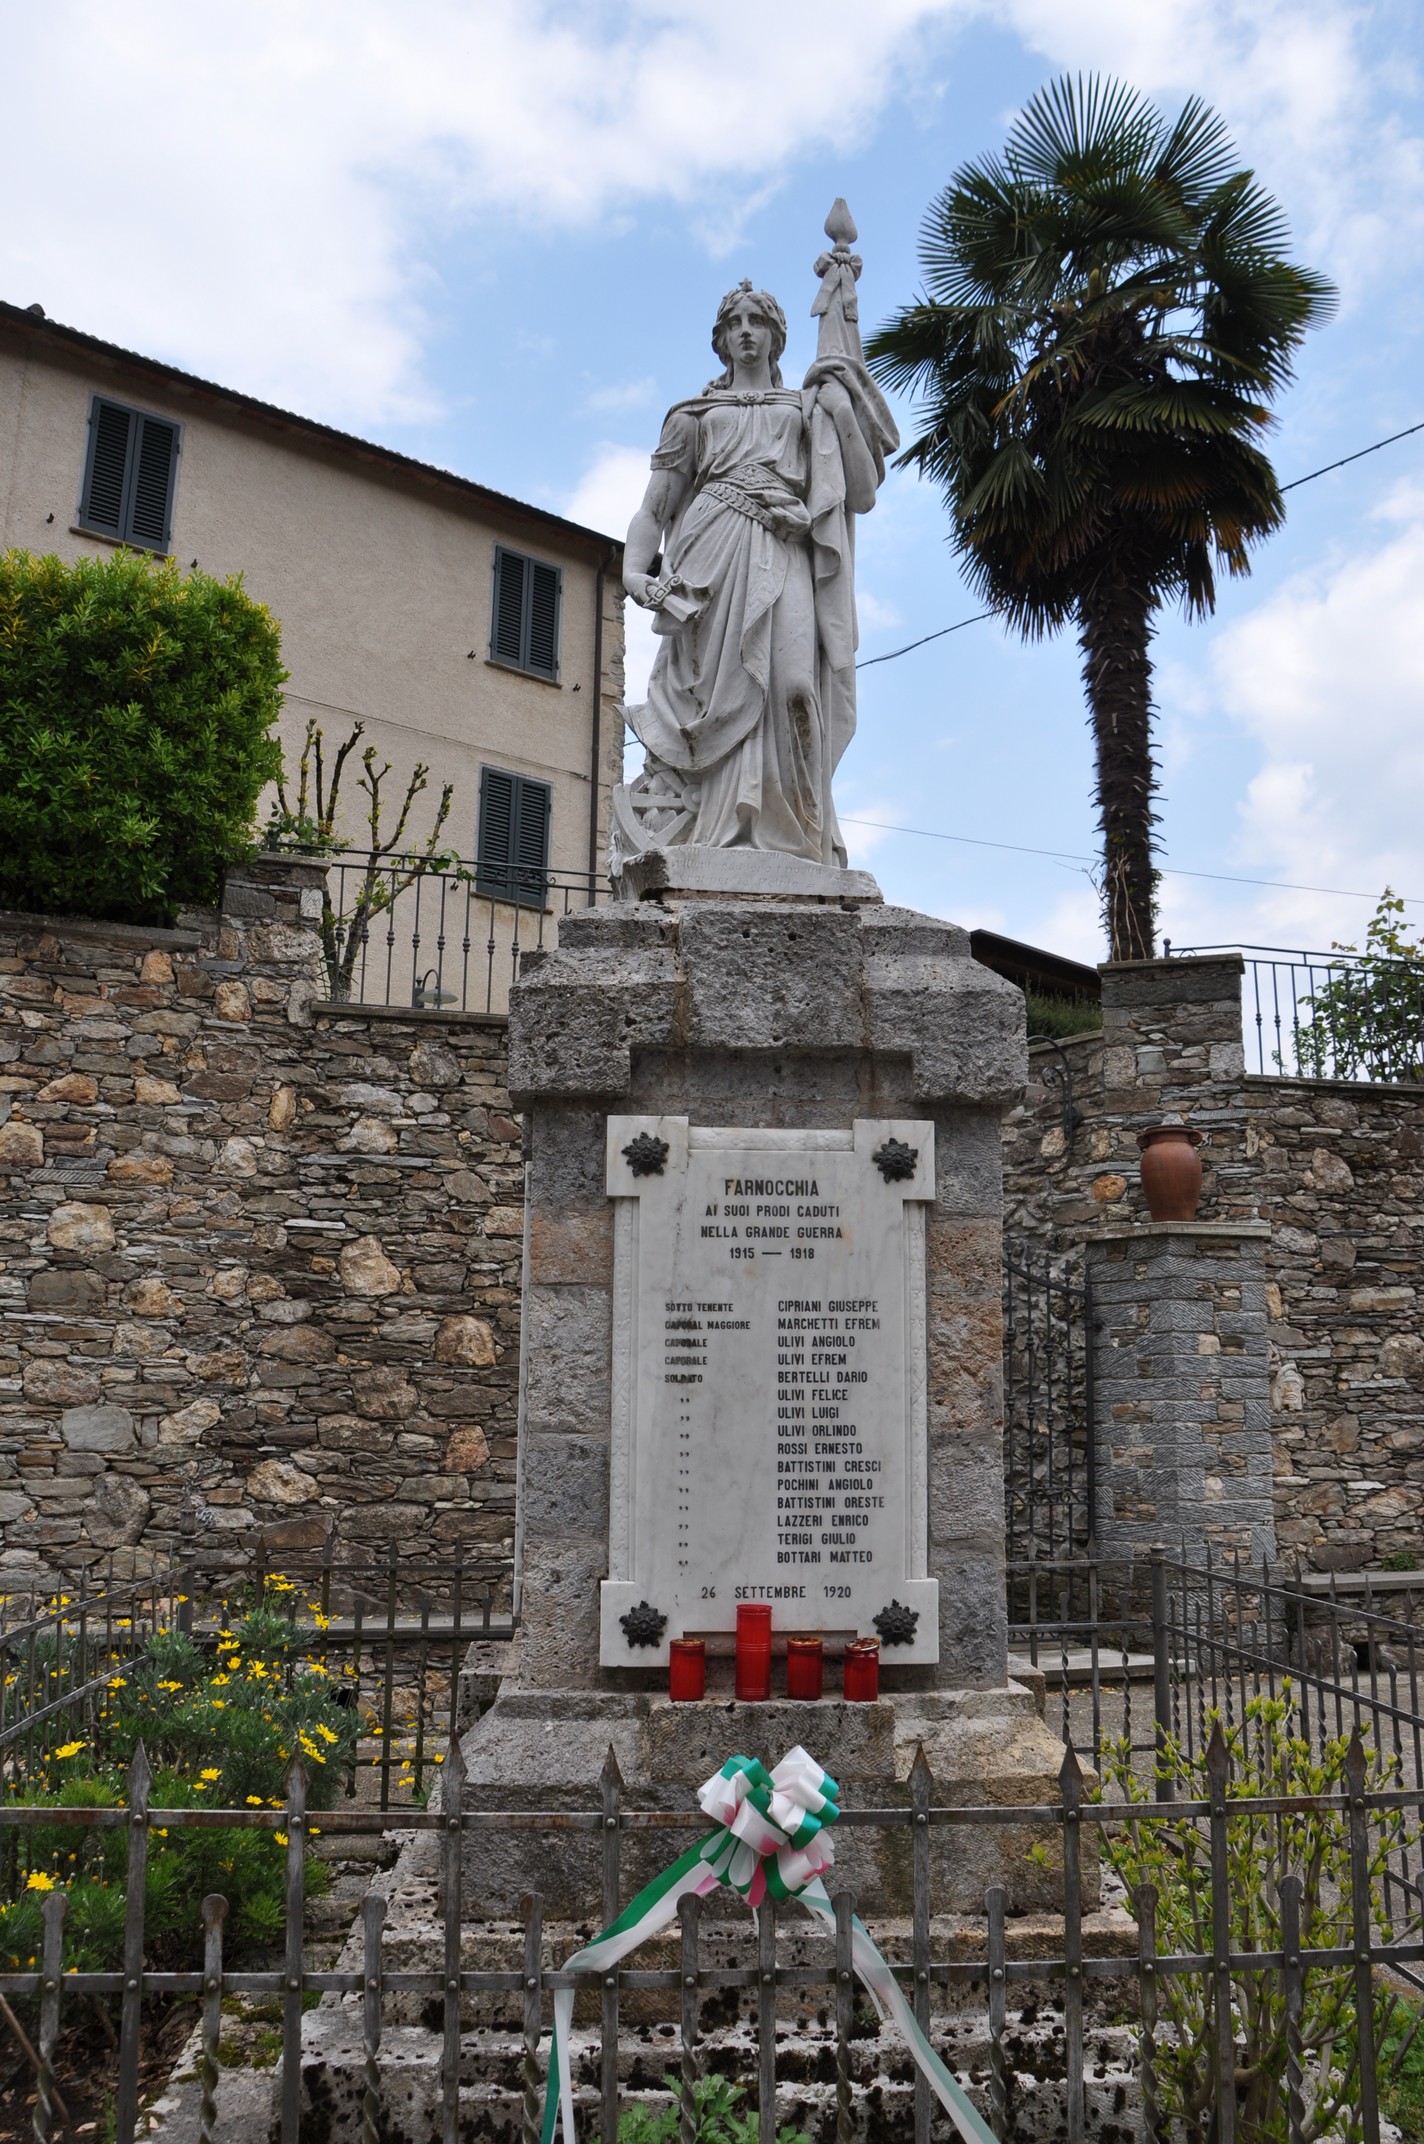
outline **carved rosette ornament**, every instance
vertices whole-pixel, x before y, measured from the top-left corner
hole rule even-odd
[[[918,1162],[918,1149],[891,1136],[870,1157],[886,1182],[908,1181],[914,1177]]]
[[[660,1612],[644,1599],[618,1618],[630,1647],[655,1647],[659,1645],[668,1620],[666,1615]]]
[[[647,1133],[640,1133],[622,1149],[622,1153],[635,1177],[663,1175],[670,1149],[667,1141]]]
[[[901,1604],[893,1597],[891,1603],[873,1618],[873,1623],[880,1636],[882,1644],[887,1647],[914,1642],[920,1612]]]

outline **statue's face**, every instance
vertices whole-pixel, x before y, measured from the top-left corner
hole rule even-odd
[[[721,331],[724,347],[731,362],[737,367],[754,368],[769,358],[773,346],[774,328],[769,318],[749,301],[738,302],[723,318]]]

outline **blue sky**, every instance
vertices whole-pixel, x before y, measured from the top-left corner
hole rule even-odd
[[[0,294],[622,534],[667,402],[698,389],[713,367],[707,334],[718,296],[744,273],[779,294],[791,321],[788,377],[811,355],[812,264],[832,197],[845,194],[860,227],[862,318],[873,323],[914,291],[916,231],[927,203],[961,161],[996,146],[1026,96],[1061,70],[1113,70],[1167,105],[1204,94],[1291,218],[1297,253],[1342,286],[1340,318],[1310,340],[1274,442],[1284,481],[1424,417],[1424,114],[1418,5],[1307,0],[801,0],[596,4],[596,0],[251,0],[196,9],[162,0],[56,0],[9,18]],[[1424,435],[1292,495],[1289,522],[1204,628],[1164,617],[1157,647],[1165,926],[1176,943],[1353,940],[1387,879],[1424,932]],[[860,728],[837,785],[856,860],[874,869],[891,899],[1097,958],[1090,750],[1072,641],[1025,647],[991,622],[862,673]],[[970,614],[935,494],[896,474],[861,529],[862,656],[872,657]],[[1170,874],[1171,868],[1347,891],[1296,892]],[[862,823],[1056,851],[1045,858]]]

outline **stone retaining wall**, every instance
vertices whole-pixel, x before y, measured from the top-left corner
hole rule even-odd
[[[1247,1076],[1242,1048],[1240,955],[1111,965],[1103,970],[1104,1030],[1031,1053],[1030,1085],[1024,1103],[1004,1123],[1006,1233],[1064,1249],[1112,1228],[1148,1219],[1138,1177],[1136,1131],[1174,1112],[1204,1131],[1204,1221],[1267,1220],[1266,1295],[1277,1548],[1299,1550],[1319,1568],[1354,1569],[1403,1551],[1424,1556],[1424,1341],[1418,1330],[1424,1267],[1424,1089]],[[1065,1059],[1083,1121],[1069,1143],[1062,1128],[1059,1071]]]
[[[508,1103],[502,1019],[329,1007],[310,913],[320,885],[315,868],[259,865],[230,881],[224,910],[172,931],[0,916],[0,1582],[117,1557],[122,1565],[177,1541],[185,1507],[206,1561],[219,1568],[317,1550],[334,1525],[347,1547],[467,1554],[480,1571],[503,1580],[512,1559],[522,1197],[519,1127]],[[1424,1506],[1424,1340],[1418,1329],[1424,1182],[1424,1091],[1245,1076],[1236,955],[1105,969],[1103,1032],[1032,1052],[1030,1091],[1003,1129],[1008,1232],[1061,1248],[1147,1217],[1137,1177],[1136,1130],[1175,1111],[1206,1132],[1204,1220],[1271,1222],[1266,1288],[1278,1547],[1345,1570],[1418,1549]],[[1054,1072],[1066,1059],[1084,1121],[1066,1141]]]
[[[520,1129],[508,1106],[503,1019],[328,1007],[312,913],[320,914],[320,874],[311,866],[259,865],[229,880],[224,910],[174,932],[16,916],[0,917],[0,1499],[0,1581],[12,1586],[47,1569],[140,1562],[195,1526],[200,1561],[218,1570],[317,1551],[333,1528],[348,1551],[468,1558],[476,1574],[504,1580],[512,1556],[522,1208]]]

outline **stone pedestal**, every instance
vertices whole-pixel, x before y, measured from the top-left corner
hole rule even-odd
[[[923,1740],[939,1800],[1052,1800],[1062,1746],[1045,1731],[1026,1692],[1008,1683],[1003,1558],[1000,1113],[1025,1078],[1021,995],[972,959],[964,930],[886,905],[844,874],[839,897],[665,893],[563,918],[559,946],[527,971],[511,998],[510,1092],[526,1116],[529,1143],[516,1582],[521,1620],[513,1671],[464,1746],[476,1806],[593,1808],[606,1752],[613,1747],[631,1806],[692,1806],[692,1790],[734,1750],[774,1759],[801,1740],[862,1803],[903,1802],[916,1747]],[[904,1120],[933,1126],[934,1194],[924,1205],[923,1397],[927,1457],[922,1568],[938,1588],[938,1662],[896,1667],[887,1648],[878,1705],[737,1705],[715,1689],[703,1706],[670,1707],[665,1669],[600,1664],[600,1587],[608,1575],[615,1306],[615,1200],[609,1196],[609,1115],[722,1127],[848,1132],[860,1120]],[[522,1887],[541,1889],[552,1913],[590,1911],[597,1896],[598,1841],[575,1835],[557,1855],[531,1834],[499,1833],[492,1853],[472,1838],[471,1900],[512,1903]],[[954,1897],[939,1902],[981,1909],[985,1883],[1003,1878],[1026,1903],[1036,1874],[1009,1836],[969,1853],[956,1833]],[[865,1910],[904,1909],[909,1863],[905,1853],[869,1855],[856,1871]],[[644,1839],[648,1874],[687,1838]],[[828,1664],[827,1689],[839,1689],[838,1664]]]
[[[1129,1224],[1101,1229],[1086,1245],[1095,1319],[1096,1539],[1099,1555],[1112,1560],[1141,1560],[1158,1541],[1193,1563],[1203,1563],[1209,1550],[1257,1564],[1275,1555],[1265,1263],[1269,1223],[1196,1221]]]

